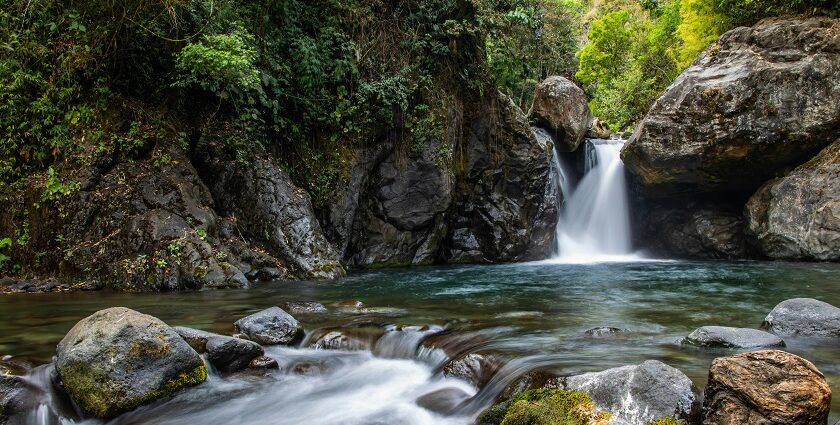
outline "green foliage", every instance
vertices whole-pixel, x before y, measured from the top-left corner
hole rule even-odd
[[[733,21],[732,17],[720,10],[720,2],[716,0],[682,0],[680,13],[681,17],[681,22],[678,27],[677,32],[683,43],[679,53],[679,64],[681,68],[686,68],[708,45],[719,37],[724,32],[733,26]]]
[[[488,64],[500,89],[512,98],[524,111],[529,107],[536,83],[550,75],[561,75],[571,78],[577,67],[576,53],[580,46],[582,16],[584,11],[584,0],[516,0],[512,1],[480,0],[478,4],[480,16],[486,35],[486,45]]]
[[[62,183],[53,167],[49,167],[47,171],[44,191],[41,196],[40,201],[42,203],[56,200],[69,195],[79,189],[79,182]]]
[[[259,71],[255,68],[256,54],[253,36],[240,27],[228,34],[205,35],[201,42],[187,44],[178,54],[176,61],[176,68],[181,74],[174,84],[181,87],[187,87],[193,84],[218,95],[223,98],[227,97],[229,93],[245,93],[256,88],[259,83]]]
[[[13,242],[11,238],[7,237],[5,238],[0,238],[0,270],[4,269],[7,263],[11,258],[3,252],[12,247]]]

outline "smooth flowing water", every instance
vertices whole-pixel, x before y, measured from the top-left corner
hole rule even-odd
[[[575,263],[583,263],[609,261],[625,261],[638,257],[632,250],[629,207],[624,166],[619,155],[625,141],[618,139],[587,139],[584,146],[585,152],[585,173],[579,184],[572,189],[569,184],[561,185],[564,195],[569,197],[563,203],[556,230],[557,254],[555,261]],[[552,164],[557,180],[568,183],[571,172],[555,153]]]
[[[739,352],[727,349],[703,349],[680,344],[681,339],[700,325],[757,327],[777,302],[794,297],[812,297],[840,306],[840,265],[742,262],[655,262],[578,265],[542,263],[420,268],[354,274],[338,282],[267,283],[245,290],[212,290],[196,292],[127,294],[113,292],[11,295],[0,297],[0,355],[48,363],[60,338],[80,319],[105,307],[126,306],[161,318],[171,325],[184,325],[230,335],[236,319],[267,307],[297,301],[318,301],[329,307],[329,313],[297,315],[311,337],[332,329],[356,333],[364,343],[355,351],[319,350],[308,348],[268,348],[267,353],[279,361],[280,370],[229,375],[211,374],[209,381],[166,401],[147,406],[115,419],[112,423],[187,424],[470,424],[478,410],[488,405],[507,383],[536,366],[560,374],[572,374],[658,359],[683,371],[702,389],[712,358]],[[469,352],[492,354],[504,364],[482,389],[440,373],[440,365],[451,355]],[[838,341],[786,338],[787,350],[811,360],[826,375],[836,395],[840,393],[840,345]],[[627,330],[609,337],[589,337],[584,331],[603,325]],[[357,298],[367,306],[359,309],[336,306],[337,301]],[[831,423],[840,419],[840,397],[834,397]],[[32,423],[45,423],[49,418],[43,410],[32,413]]]

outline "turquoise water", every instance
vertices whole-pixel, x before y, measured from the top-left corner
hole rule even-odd
[[[146,294],[130,294],[107,292],[55,294],[21,294],[0,297],[0,354],[48,362],[56,344],[78,320],[104,307],[125,306],[159,317],[171,325],[182,325],[230,334],[234,320],[266,307],[292,301],[318,301],[329,307],[330,313],[298,316],[308,331],[321,327],[395,324],[442,325],[456,333],[479,332],[486,340],[482,350],[507,358],[549,353],[557,360],[551,368],[560,373],[595,371],[656,358],[683,371],[702,389],[711,359],[738,351],[701,349],[681,345],[679,341],[698,326],[711,325],[758,327],[768,312],[779,302],[794,297],[812,297],[840,306],[840,265],[748,262],[639,262],[580,265],[539,263],[418,268],[358,273],[337,282],[282,282],[255,284],[252,289]],[[786,337],[787,350],[812,361],[826,375],[835,393],[830,424],[840,418],[840,342]],[[610,326],[629,330],[610,338],[590,338],[582,332],[597,326]],[[358,310],[335,307],[335,303],[349,299],[361,300],[367,308]]]

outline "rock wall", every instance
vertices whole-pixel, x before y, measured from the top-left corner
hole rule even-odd
[[[342,253],[345,261],[352,267],[380,267],[414,265],[448,262],[494,262],[544,258],[550,253],[556,219],[557,188],[550,176],[551,146],[539,142],[531,131],[523,113],[505,96],[499,94],[483,98],[465,111],[463,128],[456,137],[427,143],[422,153],[412,155],[393,142],[358,152],[346,189],[331,207],[326,225],[326,233]]]
[[[193,289],[224,286],[244,287],[253,279],[330,278],[344,273],[337,256],[321,233],[306,194],[292,185],[285,173],[268,161],[259,160],[247,167],[230,162],[219,165],[215,172],[211,191],[182,149],[173,147],[157,154],[154,160],[148,152],[130,156],[118,152],[104,156],[96,165],[63,172],[65,182],[78,181],[78,190],[46,200],[42,198],[45,184],[37,175],[0,191],[0,196],[7,207],[0,211],[0,235],[17,235],[23,243],[17,244],[11,261],[26,265],[19,277],[0,280],[0,292],[112,288],[130,291]]]

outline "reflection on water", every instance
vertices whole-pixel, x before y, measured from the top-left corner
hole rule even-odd
[[[261,309],[291,301],[318,301],[328,306],[330,313],[297,316],[308,330],[346,326],[430,325],[445,326],[449,335],[470,335],[468,344],[456,350],[489,352],[506,360],[526,358],[562,374],[599,370],[656,358],[683,371],[702,389],[711,360],[734,350],[711,350],[680,346],[680,339],[701,325],[757,327],[776,303],[791,297],[812,297],[840,306],[840,266],[821,264],[689,262],[647,262],[581,265],[536,263],[525,264],[421,268],[355,274],[338,282],[315,282],[258,284],[252,289],[153,294],[91,293],[11,295],[0,297],[0,353],[48,362],[56,344],[77,320],[105,307],[124,306],[159,317],[171,325],[185,325],[230,335],[234,320]],[[437,374],[440,357],[405,359],[422,338],[402,334],[379,350],[356,352],[274,349],[269,352],[289,367],[266,377],[241,376],[223,379],[219,377],[168,402],[136,412],[135,423],[468,423],[473,412],[466,408],[445,417],[418,406],[414,399],[448,387],[472,397],[477,392],[469,384]],[[835,394],[840,394],[840,344],[787,338],[788,350],[812,361],[827,376]],[[300,359],[325,365],[317,374],[286,373]],[[627,331],[595,338],[583,331],[602,326],[619,328]],[[355,310],[331,305],[345,299],[361,299],[367,308]],[[840,419],[840,397],[834,396],[831,423]],[[488,402],[480,392],[471,402],[475,406]],[[518,367],[514,360],[504,367]]]

